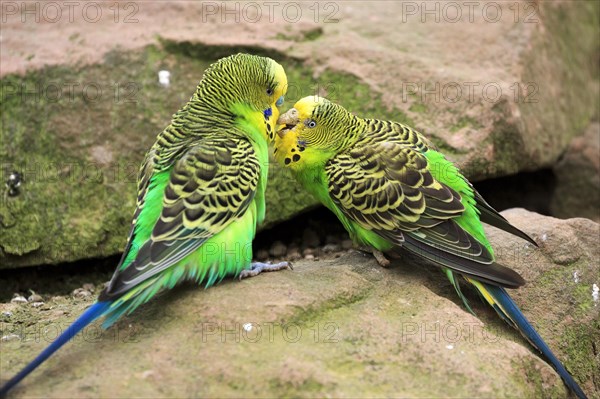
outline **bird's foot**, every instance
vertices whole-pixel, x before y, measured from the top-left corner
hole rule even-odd
[[[391,262],[385,256],[382,252],[370,247],[365,246],[361,246],[360,248],[359,246],[359,252],[360,251],[372,254],[375,258],[379,265],[385,268],[389,266]]]
[[[379,265],[385,268],[386,268],[390,265],[390,261],[386,258],[382,252],[377,250],[373,249],[372,253]]]
[[[253,277],[263,272],[270,272],[282,270],[287,269],[293,270],[292,263],[285,261],[273,264],[258,262],[253,262],[250,269],[242,270],[239,276],[239,280],[246,278]]]

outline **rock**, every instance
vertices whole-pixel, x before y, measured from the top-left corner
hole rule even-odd
[[[0,338],[0,341],[6,342],[9,341],[19,341],[21,338],[16,334],[8,334],[10,335],[5,335]]]
[[[42,302],[43,300],[43,298],[38,294],[33,293],[32,296],[31,294],[27,300],[29,302]]]
[[[315,249],[311,248],[305,248],[302,252],[302,254],[305,258],[308,255],[315,255],[313,254],[317,251]]]
[[[289,261],[293,261],[299,259],[303,258],[302,257],[300,250],[298,246],[291,244],[293,245],[288,246],[287,254],[286,255],[286,259]]]
[[[122,23],[129,10],[122,10],[117,16],[111,3],[95,4],[102,18],[93,24],[80,7],[50,23],[35,23],[35,16],[23,22],[20,2],[15,2],[3,22],[1,72],[3,89],[0,155],[3,183],[16,171],[22,178],[17,191],[0,202],[0,268],[59,263],[115,255],[123,250],[135,204],[136,176],[143,156],[174,113],[188,100],[204,69],[217,58],[240,51],[269,55],[282,63],[288,72],[290,86],[285,109],[299,98],[318,92],[362,115],[406,122],[428,135],[471,179],[480,179],[551,167],[598,109],[597,42],[598,2],[511,2],[469,5],[457,2],[462,17],[452,22],[441,5],[434,15],[424,13],[427,2],[385,2],[320,4],[318,14],[311,2],[277,6],[277,11],[257,3],[263,23],[254,23],[241,9],[232,11],[217,3],[183,3],[175,7],[149,1],[135,5],[135,23]],[[316,205],[314,200],[291,179],[289,173],[273,165],[268,186],[266,227]],[[170,83],[167,88],[157,82],[159,71],[170,71]],[[290,23],[290,7],[299,7],[300,20]],[[24,25],[31,35],[21,35]]]
[[[276,258],[280,258],[284,256],[287,252],[287,246],[280,241],[275,241],[271,246],[269,252],[270,255]]]
[[[19,304],[28,303],[28,300],[23,296],[16,294],[15,294],[11,300],[11,303]]]
[[[600,123],[594,122],[587,128],[584,135],[574,138],[563,157],[553,168],[556,178],[556,188],[550,204],[552,214],[558,217],[567,218],[576,216],[585,217],[600,222]]]
[[[312,254],[306,254],[304,257],[305,260],[315,260],[315,256]]]
[[[321,242],[319,236],[314,230],[310,228],[306,228],[303,232],[302,239],[302,245],[306,248],[317,248],[320,244]]]
[[[351,239],[346,239],[342,241],[341,244],[342,249],[347,250],[352,249],[354,245]]]
[[[324,253],[328,253],[337,252],[341,250],[341,246],[338,244],[327,244],[323,246],[322,250]]]
[[[83,289],[92,293],[95,291],[95,287],[94,284],[90,283],[85,283],[87,284],[83,284],[82,287]]]
[[[325,244],[337,244],[339,241],[339,237],[335,236],[337,235],[328,234],[325,238]]]
[[[266,261],[269,257],[269,253],[268,251],[264,249],[261,249],[256,252],[255,257],[257,261]]]
[[[92,294],[91,292],[83,288],[77,288],[72,292],[72,296],[76,298],[81,299],[86,298],[91,296]]]
[[[527,341],[505,324],[471,290],[465,290],[478,317],[467,311],[440,270],[408,255],[394,261],[389,269],[380,268],[372,257],[353,252],[334,260],[296,262],[294,270],[266,274],[240,282],[226,281],[207,290],[186,285],[152,300],[102,334],[95,323],[43,366],[46,371],[30,376],[21,386],[17,396],[83,397],[93,391],[95,396],[109,397],[148,396],[246,397],[250,395],[304,397],[567,397],[564,385],[554,370],[533,351]],[[521,240],[493,228],[487,229],[500,263],[517,270],[528,280],[528,284],[509,293],[588,394],[599,391],[600,361],[593,346],[600,342],[599,307],[592,297],[592,286],[600,276],[597,239],[600,225],[585,219],[558,220],[515,208],[502,214],[539,241],[545,233],[548,239],[537,249]],[[31,310],[35,324],[22,318],[3,322],[3,335],[38,333],[40,324],[66,325],[93,302],[93,297],[61,305],[69,312],[55,318],[37,309]],[[6,379],[29,361],[48,343],[44,340],[3,341],[0,374]],[[573,251],[571,264],[558,264],[553,260],[564,251]],[[578,272],[578,282],[572,278]]]

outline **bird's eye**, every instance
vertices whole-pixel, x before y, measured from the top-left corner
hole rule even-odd
[[[307,120],[305,123],[305,125],[309,128],[315,128],[317,125],[316,121],[312,120]]]
[[[274,91],[272,88],[267,88],[266,93],[266,94],[270,96],[273,95]]]

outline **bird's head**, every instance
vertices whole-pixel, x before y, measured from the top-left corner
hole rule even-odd
[[[341,106],[319,96],[309,96],[300,100],[289,110],[278,118],[278,130],[275,142],[275,157],[277,161],[293,170],[299,170],[306,167],[317,167],[323,164],[329,159],[353,144],[360,133],[362,126],[362,120],[349,112]]]

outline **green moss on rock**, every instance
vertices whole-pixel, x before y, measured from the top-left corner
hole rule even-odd
[[[569,356],[564,360],[565,367],[572,373],[579,376],[583,381],[600,381],[600,354],[597,347],[600,342],[600,320],[597,319],[588,324],[570,325],[565,329],[561,346]]]
[[[327,96],[359,114],[407,120],[401,112],[389,109],[363,84],[351,75],[326,71],[317,78],[299,61],[272,50],[250,47],[220,47],[162,41],[164,48],[149,46],[140,52],[127,54],[115,51],[107,54],[102,64],[87,66],[58,66],[30,72],[23,76],[9,75],[2,78],[2,120],[0,149],[2,181],[14,170],[24,176],[19,195],[13,197],[3,196],[0,206],[0,264],[4,267],[51,264],[95,257],[103,257],[119,253],[124,246],[135,204],[136,182],[139,164],[158,133],[169,121],[172,114],[187,101],[207,66],[217,58],[238,52],[248,52],[272,57],[284,64],[288,73],[290,87],[285,107],[289,107],[301,97],[317,93]],[[316,204],[297,184],[286,171],[272,163],[267,198],[267,225],[283,220]],[[171,86],[165,87],[158,84],[157,73],[163,69],[171,71]]]

